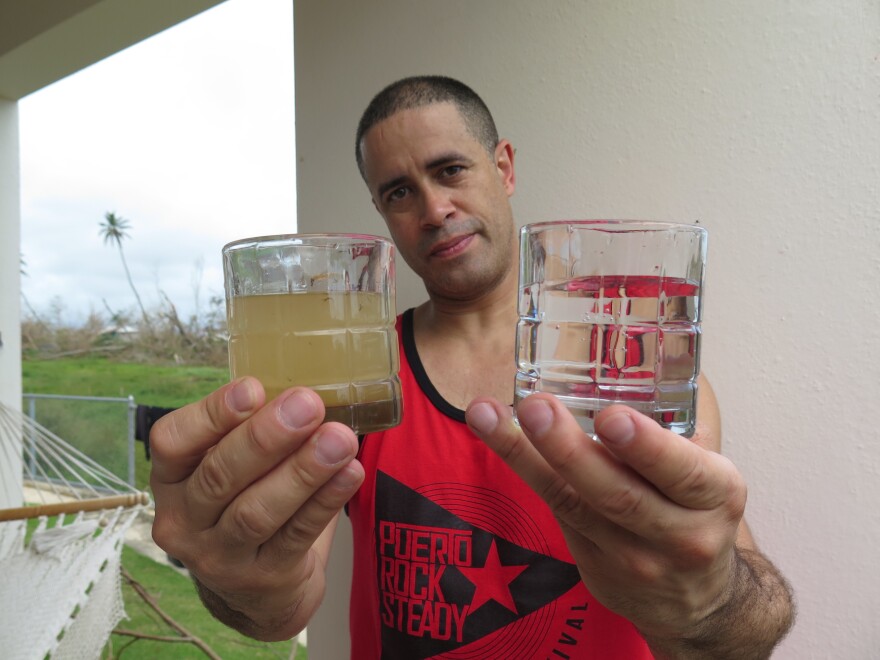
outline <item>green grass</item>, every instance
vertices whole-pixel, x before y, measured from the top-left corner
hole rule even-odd
[[[119,363],[100,358],[65,358],[53,360],[24,360],[23,365],[23,392],[106,397],[134,397],[137,403],[163,407],[179,407],[198,399],[228,381],[227,370],[212,367],[164,366]],[[240,635],[215,620],[202,605],[190,580],[167,565],[160,564],[126,546],[123,552],[123,566],[148,592],[165,612],[208,645],[223,659],[289,659],[291,646],[289,642],[270,644],[260,643]],[[94,404],[83,402],[56,403],[40,400],[38,420],[51,428],[64,440],[78,437],[98,447],[123,446],[127,428],[125,404]],[[114,634],[105,657],[119,657],[125,660],[205,658],[204,654],[193,644],[155,641]],[[119,628],[166,637],[177,635],[137,594],[131,587],[124,584],[123,591],[129,620],[120,622]],[[136,487],[147,490],[150,466],[145,457],[142,443],[136,443]],[[305,660],[307,656],[305,649],[299,648],[296,660]],[[85,451],[76,441],[71,443]]]
[[[91,357],[48,360],[25,360],[22,365],[24,392],[110,397],[126,397],[132,394],[138,403],[164,407],[180,407],[203,396],[228,381],[228,370],[219,368],[196,366],[170,366],[121,363],[102,358]]]
[[[211,617],[200,605],[192,582],[168,566],[159,564],[127,547],[123,551],[123,565],[135,581],[146,587],[161,609],[225,660],[280,659],[287,660],[290,656],[291,642],[263,643],[239,635]],[[114,655],[127,660],[153,660],[157,658],[205,658],[204,653],[196,646],[188,643],[155,641],[114,634],[111,638],[111,645]],[[128,586],[123,589],[128,620],[121,621],[117,628],[137,631],[144,634],[168,637],[178,636],[177,632],[160,618],[158,614]],[[299,647],[296,660],[306,660],[307,655],[305,648]]]
[[[169,366],[121,363],[106,359],[90,357],[23,361],[23,392],[31,394],[52,394],[123,398],[133,396],[137,404],[172,408],[181,407],[202,397],[228,381],[227,369],[197,366]],[[39,400],[35,403],[39,422],[122,478],[128,478],[128,457],[125,441],[128,433],[126,404]],[[143,491],[148,488],[150,466],[146,459],[143,444],[137,442],[135,458],[135,486]]]

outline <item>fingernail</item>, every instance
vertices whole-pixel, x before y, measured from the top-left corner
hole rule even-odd
[[[540,435],[547,431],[553,423],[554,415],[549,403],[541,399],[535,399],[531,401],[526,400],[519,405],[517,412],[517,419],[527,432],[531,434]]]
[[[279,411],[279,415],[282,422],[288,427],[295,430],[307,425],[314,420],[317,415],[316,407],[312,398],[306,392],[295,392],[282,401]]]
[[[337,464],[348,457],[350,449],[350,444],[347,439],[343,438],[334,432],[325,432],[317,434],[315,441],[315,456],[320,463],[327,466],[332,466]]]
[[[612,444],[621,445],[631,441],[635,434],[635,425],[629,412],[620,412],[604,419],[601,424],[596,430],[602,441],[607,444]]]
[[[228,390],[226,397],[228,405],[238,412],[246,412],[252,409],[254,404],[254,399],[252,390],[247,380],[243,379],[234,384],[232,388]]]
[[[495,410],[489,403],[479,403],[470,408],[467,414],[467,422],[474,430],[481,434],[487,434],[492,432],[497,426],[499,420]]]
[[[355,470],[352,470],[349,464],[333,476],[331,480],[334,486],[342,490],[346,490],[356,485],[360,480],[360,473]]]

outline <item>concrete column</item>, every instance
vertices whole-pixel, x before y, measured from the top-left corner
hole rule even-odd
[[[19,163],[18,110],[17,102],[0,98],[0,343],[0,403],[7,407],[19,410],[21,406],[21,395],[20,266],[20,188]],[[0,426],[0,508],[20,505],[22,496],[20,451],[9,444],[10,439],[2,436],[3,430]]]

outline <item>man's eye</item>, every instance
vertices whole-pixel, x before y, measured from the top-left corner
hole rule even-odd
[[[402,200],[407,194],[407,190],[404,186],[391,191],[387,197],[387,202],[394,202]]]
[[[463,171],[464,167],[460,165],[450,165],[441,170],[441,176],[446,177],[452,177],[458,174]]]

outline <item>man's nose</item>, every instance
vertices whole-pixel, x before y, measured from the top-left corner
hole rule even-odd
[[[445,190],[442,186],[426,186],[422,192],[422,206],[421,221],[423,226],[441,226],[449,217],[455,213],[456,208],[452,201],[449,191]]]

